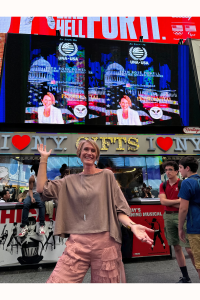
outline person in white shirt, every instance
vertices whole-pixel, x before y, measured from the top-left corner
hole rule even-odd
[[[55,103],[55,98],[53,94],[49,92],[46,93],[48,94],[44,96],[42,100],[43,106],[39,107],[38,110],[38,123],[55,124],[64,124],[64,121],[62,117],[62,113],[61,110],[53,106]]]
[[[141,123],[138,112],[135,111],[130,108],[132,106],[131,99],[126,95],[124,95],[119,103],[121,107],[121,109],[118,109],[117,112],[118,125],[141,125]]]

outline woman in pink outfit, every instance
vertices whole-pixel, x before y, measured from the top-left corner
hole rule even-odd
[[[144,226],[133,223],[128,216],[131,213],[130,208],[119,187],[112,172],[106,169],[102,170],[95,167],[95,162],[99,160],[100,150],[96,143],[90,139],[80,142],[77,149],[77,155],[81,160],[83,164],[83,173],[69,175],[61,179],[52,181],[47,180],[46,169],[48,157],[51,153],[46,151],[46,146],[38,145],[38,150],[41,155],[37,186],[37,191],[42,194],[42,200],[58,199],[58,205],[54,235],[58,235],[62,237],[66,237],[70,235],[66,243],[66,247],[55,268],[46,283],[77,283],[82,281],[89,267],[91,267],[91,282],[96,283],[113,283],[126,282],[124,268],[122,261],[121,250],[121,244],[122,240],[121,233],[120,222],[131,229],[133,233],[138,239],[151,245],[153,241],[145,232],[155,232]]]

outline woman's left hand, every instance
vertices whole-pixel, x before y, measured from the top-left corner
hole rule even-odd
[[[146,232],[146,231],[150,233],[150,232],[152,233],[155,231],[151,229],[139,224],[136,224],[131,226],[131,230],[136,237],[142,242],[145,242],[151,245],[152,245],[153,241],[148,235]]]

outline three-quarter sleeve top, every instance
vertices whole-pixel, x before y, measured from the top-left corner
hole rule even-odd
[[[64,237],[68,236],[68,234],[80,234],[97,233],[106,231],[110,231],[110,236],[120,243],[122,242],[120,224],[116,213],[122,212],[130,216],[131,211],[129,206],[115,179],[114,175],[111,170],[103,169],[101,172],[89,175],[79,174],[75,174],[69,175],[60,180],[46,181],[43,191],[42,196],[43,201],[54,199],[58,199],[58,206],[56,216],[54,235],[58,235]]]

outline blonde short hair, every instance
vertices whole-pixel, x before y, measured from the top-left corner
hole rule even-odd
[[[121,104],[121,100],[124,99],[128,101],[128,104],[130,108],[132,105],[131,99],[126,95],[125,95],[121,98],[120,102]]]
[[[78,145],[76,153],[79,158],[80,158],[81,153],[83,145],[87,142],[89,142],[95,149],[96,155],[96,159],[98,162],[100,155],[100,150],[97,144],[94,140],[90,139],[86,139],[88,140],[81,140]]]
[[[47,94],[43,97],[42,102],[45,97],[46,96],[50,97],[52,104],[55,105],[55,98],[53,94],[49,92],[47,92]]]

